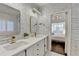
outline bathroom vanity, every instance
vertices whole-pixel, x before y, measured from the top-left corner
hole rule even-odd
[[[0,56],[44,56],[48,50],[48,43],[47,42],[48,38],[47,40],[48,36],[46,35],[42,35],[44,36],[35,37],[31,37],[27,39],[22,39],[17,41],[16,43],[12,44],[7,43],[7,44],[0,45]]]

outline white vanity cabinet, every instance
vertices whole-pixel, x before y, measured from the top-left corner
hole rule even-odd
[[[47,46],[48,48],[47,44],[48,46],[47,41],[47,37],[43,38],[42,40],[38,41],[34,44],[30,46],[24,50],[19,52],[19,53],[12,55],[15,56],[44,56],[45,55],[47,51]]]
[[[25,51],[26,50],[22,51],[12,56],[25,56]]]
[[[34,46],[32,46],[26,49],[26,56],[33,56],[34,54]]]
[[[43,56],[44,54],[44,40],[42,40],[38,42],[29,48],[27,50],[26,55],[29,56]]]

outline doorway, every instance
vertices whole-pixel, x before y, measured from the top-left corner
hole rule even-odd
[[[66,12],[59,12],[54,14],[53,14],[51,18],[51,52],[55,52],[59,54],[65,55],[65,48],[66,50],[65,45],[65,41],[66,39],[65,38],[66,34],[65,36],[66,31],[65,27],[66,27],[65,23],[66,17]]]

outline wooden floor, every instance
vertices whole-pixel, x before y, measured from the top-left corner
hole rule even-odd
[[[65,43],[64,42],[52,41],[51,48],[52,46],[51,51],[61,54],[63,54],[64,56],[65,50]]]

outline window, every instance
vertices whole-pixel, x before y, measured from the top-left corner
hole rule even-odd
[[[14,22],[12,21],[8,21],[7,24],[7,30],[5,31],[12,32],[14,31]]]
[[[19,32],[19,22],[16,16],[14,15],[10,15],[2,13],[1,15],[0,13],[0,35],[8,35],[15,34]]]
[[[6,25],[4,20],[0,20],[0,32],[2,32],[6,30],[5,27],[6,29]]]
[[[6,20],[8,21],[4,20],[0,20],[0,32],[1,34],[0,35],[4,35],[9,34],[13,32],[14,32],[14,23],[15,22],[11,21]]]
[[[12,21],[8,21],[0,20],[0,32],[7,32],[14,31],[14,23]]]
[[[0,32],[2,32],[6,31],[6,24],[4,20],[0,20]]]
[[[61,23],[52,23],[52,35],[60,35],[65,34],[65,23],[63,22]]]

